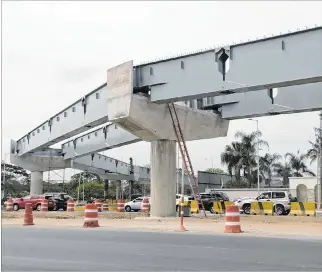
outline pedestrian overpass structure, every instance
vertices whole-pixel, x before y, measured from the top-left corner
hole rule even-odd
[[[72,167],[97,173],[104,179],[126,179],[130,180],[151,179],[151,216],[175,216],[176,140],[167,104],[175,101],[177,112],[186,141],[223,137],[227,135],[230,120],[254,117],[322,110],[322,27],[316,27],[231,45],[217,46],[211,49],[135,65],[130,61],[108,69],[106,82],[38,126],[16,141],[11,140],[11,162],[32,171],[31,184],[39,184],[42,180],[42,173],[50,163],[55,169]],[[136,165],[132,170],[129,164],[99,154],[99,152],[138,142],[151,141],[151,170]],[[51,145],[67,140],[59,149],[51,149]],[[81,136],[77,135],[100,125],[104,126]],[[35,190],[39,190],[39,186],[31,185]]]

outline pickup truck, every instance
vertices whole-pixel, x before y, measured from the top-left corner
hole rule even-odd
[[[44,196],[45,195],[27,195],[27,196],[20,198],[14,198],[13,201],[13,207],[14,211],[18,211],[20,209],[24,209],[26,204],[27,203],[31,203],[34,210],[40,211],[41,209],[41,204],[43,199],[48,199],[48,210],[54,210],[55,208],[55,201],[53,198]]]

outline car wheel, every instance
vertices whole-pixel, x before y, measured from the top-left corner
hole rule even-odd
[[[243,210],[244,214],[250,215],[248,214],[250,214],[250,210],[251,206],[249,204],[245,204],[243,207]]]
[[[285,211],[284,207],[281,205],[276,205],[274,208],[275,213],[280,216],[281,215],[283,215]]]
[[[132,210],[130,206],[126,206],[125,209],[126,212],[131,212],[131,210]]]
[[[38,211],[41,211],[41,204],[38,204],[36,207],[37,212]]]
[[[285,210],[283,214],[284,215],[286,216],[289,215],[290,211],[291,210]]]
[[[211,214],[214,214],[215,212],[213,208],[213,206],[211,206],[211,208],[209,210]]]
[[[18,204],[14,204],[13,209],[14,211],[18,211],[19,209],[19,205]]]

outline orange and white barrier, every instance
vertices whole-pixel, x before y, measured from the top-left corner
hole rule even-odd
[[[32,204],[30,203],[26,203],[25,205],[24,222],[23,226],[34,225],[33,220],[33,211]]]
[[[101,212],[102,210],[102,204],[100,200],[95,200],[94,202],[98,210],[98,212]]]
[[[240,216],[239,206],[232,205],[226,207],[226,212],[225,214],[226,218],[225,229],[225,233],[241,233]]]
[[[141,210],[144,214],[145,213],[149,212],[150,208],[150,204],[148,199],[143,199],[141,206]]]
[[[13,211],[13,200],[12,199],[8,199],[6,203],[6,211]]]
[[[71,199],[70,198],[67,202],[67,212],[74,212],[75,210],[75,204],[73,200]]]
[[[102,206],[102,210],[103,212],[108,211],[109,211],[109,204],[107,203],[103,203]]]
[[[117,212],[124,212],[124,208],[125,202],[124,200],[117,200]]]
[[[48,212],[48,200],[46,199],[42,199],[41,203],[41,207],[40,211],[43,212]]]
[[[84,223],[83,227],[88,228],[90,228],[99,227],[98,218],[98,211],[96,205],[93,203],[89,203],[85,205],[84,219]]]

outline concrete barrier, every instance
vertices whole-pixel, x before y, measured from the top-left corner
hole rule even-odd
[[[217,214],[225,214],[226,210],[227,205],[228,206],[230,206],[234,205],[233,202],[227,201],[223,202],[225,201],[214,201],[213,204],[213,212]]]
[[[261,202],[253,201],[251,203],[250,214],[253,215],[273,215],[273,202],[268,201],[264,202]]]
[[[199,206],[198,201],[194,201],[196,200],[192,201],[188,201],[190,202],[191,212],[191,213],[195,213],[198,214],[199,212]]]
[[[316,206],[315,202],[291,202],[291,208],[290,215],[297,216],[314,216],[315,214]]]

